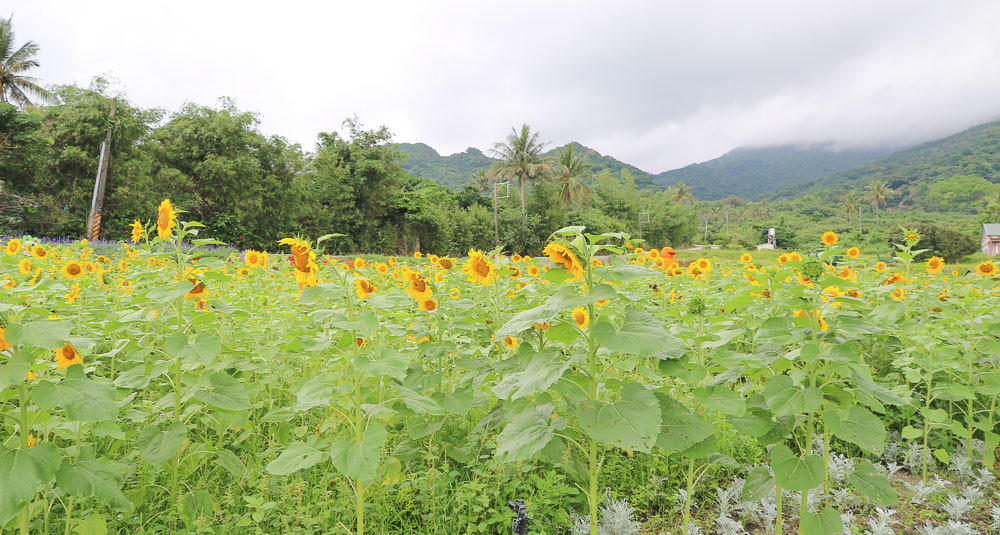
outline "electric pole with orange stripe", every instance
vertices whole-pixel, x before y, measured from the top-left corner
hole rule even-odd
[[[101,146],[97,173],[90,212],[87,221],[85,238],[89,240],[97,240],[100,236],[101,215],[110,160],[111,140],[113,127],[109,127],[106,137]],[[113,121],[116,110],[117,101],[115,98],[112,102],[110,115]]]

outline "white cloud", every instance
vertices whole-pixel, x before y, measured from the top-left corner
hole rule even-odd
[[[339,130],[342,119],[356,114],[368,126],[388,125],[401,141],[424,141],[445,154],[474,146],[486,149],[524,121],[556,145],[575,140],[655,173],[714,157],[740,145],[833,142],[840,146],[912,143],[947,134],[998,117],[1000,35],[990,26],[1000,18],[1000,3],[985,1],[950,3],[905,0],[813,2],[790,1],[624,2],[368,2],[355,4],[343,2],[68,2],[13,0],[18,40],[32,39],[41,45],[39,77],[48,83],[87,83],[92,76],[109,73],[118,78],[135,105],[176,110],[185,100],[212,105],[220,95],[233,96],[241,108],[260,112],[265,133],[283,135],[311,150],[317,132]]]

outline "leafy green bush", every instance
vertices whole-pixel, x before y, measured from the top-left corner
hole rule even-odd
[[[931,256],[940,256],[950,263],[958,262],[962,258],[975,252],[979,249],[979,242],[976,237],[970,234],[958,231],[932,223],[916,223],[909,225],[905,225],[905,228],[916,230],[920,236],[920,241],[916,248],[928,250],[920,255],[920,259],[925,259]],[[901,229],[890,234],[889,243],[905,243],[905,237]]]

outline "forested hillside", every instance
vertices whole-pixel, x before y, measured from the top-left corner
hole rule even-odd
[[[916,206],[923,205],[937,182],[961,177],[978,177],[984,182],[1000,183],[1000,121],[979,125],[957,134],[894,153],[861,166],[810,183],[784,189],[775,197],[790,199],[811,194],[838,196],[876,180],[884,181],[898,194],[893,197],[893,203]],[[946,195],[946,191],[937,192]]]
[[[888,154],[885,149],[833,151],[823,147],[807,148],[783,146],[763,148],[739,148],[715,159],[654,175],[655,183],[665,187],[680,181],[690,186],[695,197],[704,200],[714,200],[733,195],[746,199],[758,199],[793,184],[805,183],[824,178],[838,172],[854,168]]]
[[[498,161],[472,146],[463,152],[442,156],[433,148],[423,143],[398,143],[395,148],[408,156],[400,164],[407,173],[441,184],[456,190],[462,189],[465,185],[474,183],[476,174]],[[585,165],[590,166],[590,172],[597,173],[607,170],[615,175],[627,170],[640,188],[657,188],[650,173],[584,146],[576,142],[571,142],[575,152],[583,156]],[[552,148],[541,155],[546,159],[555,160],[558,155],[558,148]]]

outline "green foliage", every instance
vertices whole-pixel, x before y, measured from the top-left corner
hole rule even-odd
[[[972,254],[980,249],[980,242],[977,236],[959,231],[937,224],[920,222],[904,225],[905,228],[916,230],[920,236],[919,248],[928,250],[919,258],[925,260],[931,256],[938,256],[950,263],[955,263],[968,255]],[[890,236],[890,243],[905,243],[905,236],[902,230],[898,230]]]

